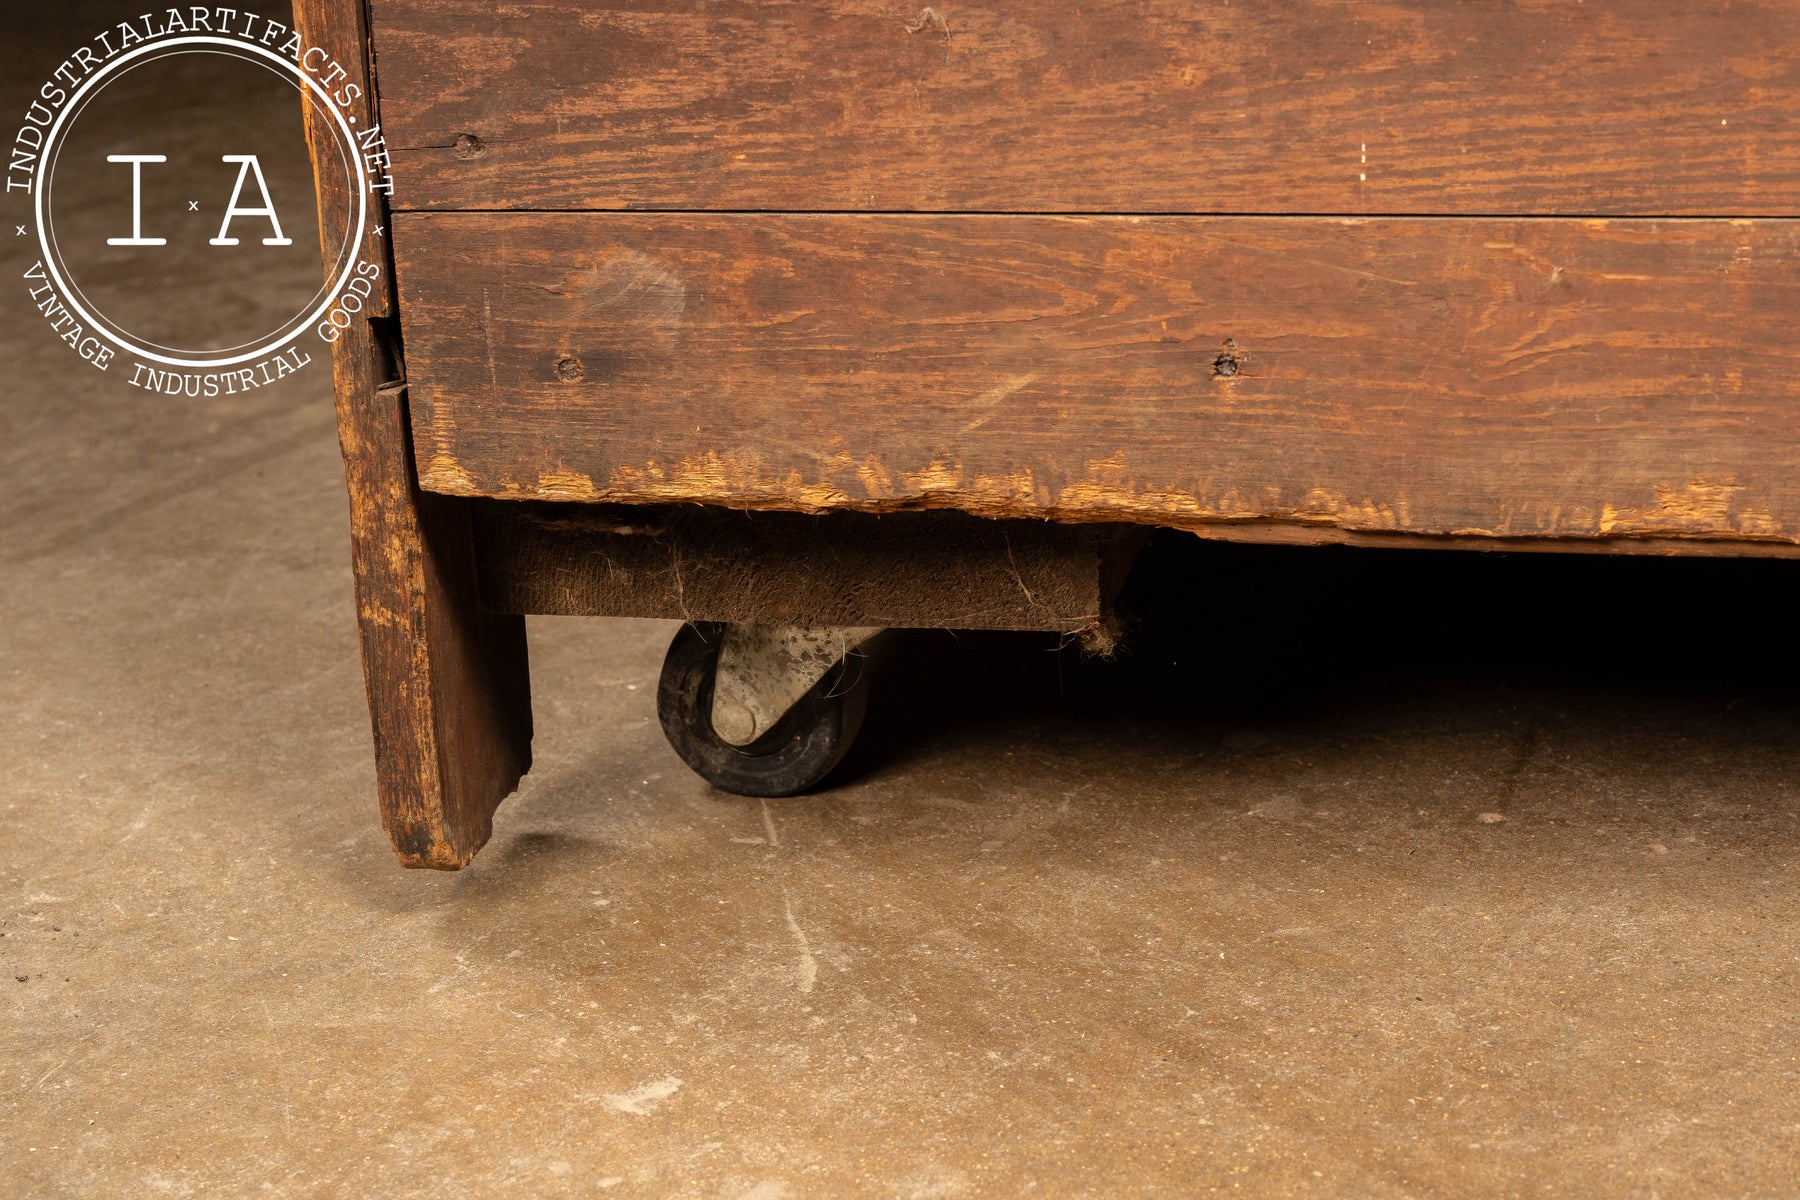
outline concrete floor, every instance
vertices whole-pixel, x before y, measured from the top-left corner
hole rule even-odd
[[[1087,664],[1037,638],[913,636],[891,666],[846,784],[819,797],[762,804],[717,794],[685,771],[660,738],[652,695],[669,624],[566,620],[531,622],[538,763],[474,867],[455,876],[400,871],[378,827],[347,561],[346,514],[325,370],[230,401],[159,398],[83,379],[29,309],[11,275],[0,429],[0,1186],[8,1196],[1140,1196],[1794,1196],[1800,1184],[1800,1008],[1795,1005],[1800,732],[1789,565],[1214,549],[1167,537],[1132,585],[1141,627],[1119,663]],[[55,57],[46,38],[6,47],[9,112]]]

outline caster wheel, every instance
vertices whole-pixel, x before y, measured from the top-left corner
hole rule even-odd
[[[667,650],[658,688],[658,715],[668,743],[691,769],[719,789],[743,796],[772,798],[799,794],[817,786],[846,755],[860,729],[868,702],[868,686],[859,655],[840,661],[766,732],[745,746],[734,745],[719,737],[712,720],[714,686],[725,627],[714,623],[684,624]]]

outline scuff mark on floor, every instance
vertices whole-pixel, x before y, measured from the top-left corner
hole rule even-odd
[[[794,914],[789,896],[783,889],[784,912],[788,926],[795,939],[798,950],[798,986],[802,994],[810,994],[817,982],[818,964],[805,934]]]
[[[619,1112],[637,1115],[647,1115],[682,1088],[683,1080],[673,1077],[668,1077],[641,1086],[629,1092],[604,1095],[602,1099],[605,1106]]]

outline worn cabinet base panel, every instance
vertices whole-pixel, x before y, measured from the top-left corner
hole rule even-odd
[[[393,225],[415,409],[413,430],[422,486],[456,495],[609,502],[687,501],[792,510],[954,508],[990,517],[1150,523],[1256,538],[1260,527],[1493,539],[1691,539],[1792,546],[1800,536],[1800,360],[1790,330],[1800,306],[1800,220],[1373,219],[863,215],[401,213]]]
[[[891,515],[752,513],[697,506],[595,505],[475,501],[472,508],[483,603],[498,613],[635,616],[749,624],[1028,630],[1082,634],[1099,628],[1145,535],[1140,527],[987,520],[950,512]]]

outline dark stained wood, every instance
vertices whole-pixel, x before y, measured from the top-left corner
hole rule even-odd
[[[627,616],[760,624],[1030,630],[1078,633],[1100,625],[1142,540],[1142,531],[1131,527],[1071,526],[1039,521],[991,521],[949,512],[888,515],[749,513],[702,506],[620,506],[489,501],[472,501],[483,600],[495,612]]]
[[[1800,211],[1800,6],[1789,0],[1683,3],[1672,0],[1272,0],[1231,4],[1168,0],[1010,0],[930,6],[879,0],[552,0],[496,5],[487,0],[375,0],[375,41],[401,208],[1100,211],[1215,213],[1782,215]]]
[[[1187,531],[1210,540],[1297,546],[1343,545],[1379,549],[1430,549],[1512,553],[1549,553],[1618,556],[1710,557],[1733,558],[1758,557],[1800,558],[1800,542],[1643,535],[1592,538],[1558,537],[1491,537],[1474,534],[1426,535],[1397,531],[1358,531],[1326,526],[1247,522],[1190,526]]]
[[[1773,545],[1800,541],[1800,222],[657,214],[397,214],[393,233],[414,393],[413,432],[423,486],[459,495],[613,502],[690,502],[790,510],[956,508],[982,516],[1160,524],[1252,537],[1256,527],[1493,538],[1714,539]]]
[[[493,811],[529,766],[531,725],[523,620],[482,611],[477,594],[468,502],[419,491],[410,454],[405,384],[397,380],[392,340],[381,336],[382,321],[358,319],[334,346],[332,359],[340,439],[346,467],[361,644],[372,721],[383,823],[404,865],[453,869],[467,864],[489,836]],[[360,0],[302,0],[296,7],[296,27],[311,44],[327,46],[347,67],[361,62]],[[345,194],[334,186],[336,150],[308,113],[308,129],[320,194],[322,240],[328,258],[343,230]],[[392,277],[383,252],[384,284]]]
[[[347,80],[333,83],[328,91],[354,85],[362,93],[342,111],[360,132],[380,128],[380,100],[371,84],[366,0],[293,0],[294,27],[307,46],[320,48],[349,74]],[[356,174],[363,164],[347,155],[309,102],[303,104],[319,214],[321,247],[328,280],[354,217]],[[376,231],[386,223],[382,197],[372,195],[358,260],[385,263],[390,259],[384,232]],[[388,286],[374,289],[364,314],[375,317],[392,316],[392,288]]]

